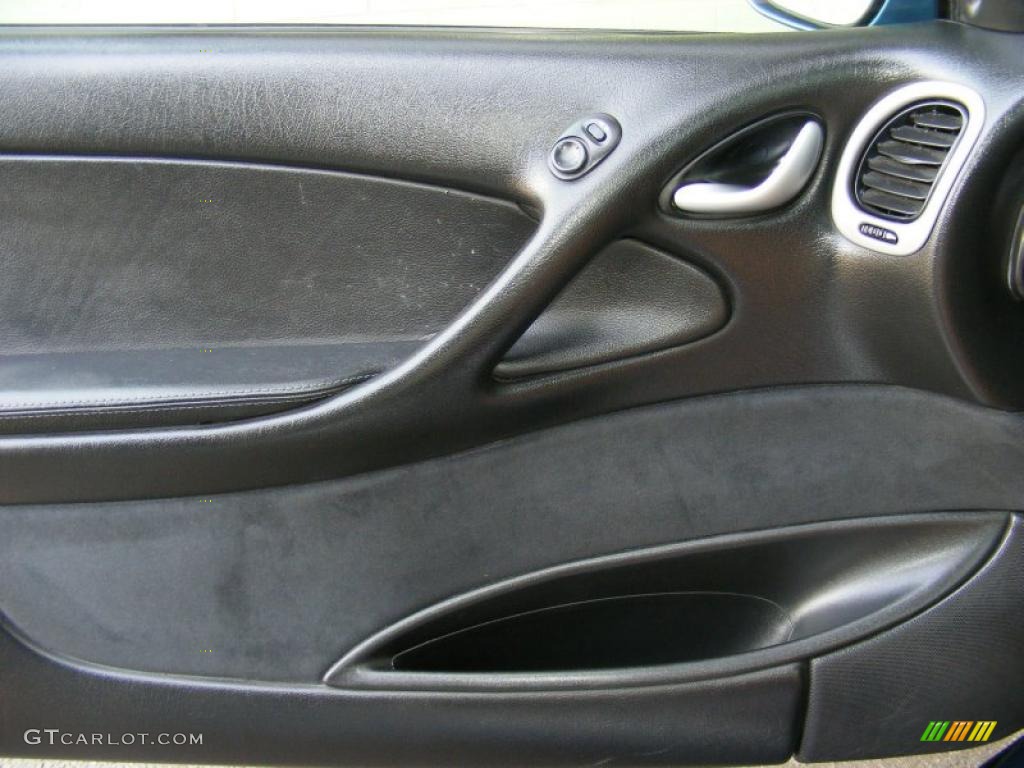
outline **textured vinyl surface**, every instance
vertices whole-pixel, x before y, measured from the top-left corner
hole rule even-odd
[[[797,664],[711,682],[589,691],[583,695],[497,691],[485,696],[445,692],[413,696],[333,690],[322,686],[239,685],[224,681],[201,681],[153,676],[126,677],[108,669],[71,665],[32,651],[0,631],[0,663],[5,669],[5,697],[0,700],[0,753],[21,756],[44,754],[101,759],[151,759],[165,751],[154,745],[75,744],[41,748],[24,742],[24,731],[42,722],[63,732],[104,732],[115,722],[121,733],[203,732],[204,740],[175,749],[174,758],[181,761],[311,765],[381,766],[555,766],[607,762],[671,766],[708,763],[783,762],[795,750],[803,684],[801,668]]]
[[[810,662],[809,712],[799,755],[805,761],[883,757],[887,755],[945,751],[952,747],[969,747],[970,743],[923,742],[919,738],[930,720],[997,721],[992,738],[1000,739],[1024,727],[1024,624],[1021,619],[1024,590],[1024,521],[1019,514],[996,556],[959,590],[925,612],[885,633]],[[836,727],[840,723],[857,723],[855,728]]]
[[[634,240],[618,240],[596,255],[515,343],[494,371],[499,378],[514,378],[590,366],[694,342],[719,330],[728,321],[729,309],[726,294],[711,276],[688,262]]]

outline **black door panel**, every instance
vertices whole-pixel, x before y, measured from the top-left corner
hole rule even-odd
[[[513,206],[447,189],[339,173],[258,164],[18,155],[0,161],[0,174],[6,181],[0,196],[0,247],[5,255],[0,334],[0,432],[23,433],[219,422],[281,410],[325,398],[395,365],[446,324],[492,280],[531,233],[534,223]],[[382,224],[402,220],[401,228]]]
[[[1024,709],[1024,691],[1020,686],[1019,638],[1018,633],[1022,573],[1021,516],[1017,515],[997,554],[958,592],[914,619],[874,638],[810,662],[811,680],[806,721],[799,759],[809,762],[837,759],[872,758],[935,751],[920,739],[924,726],[911,715],[931,710],[986,712],[984,720],[996,723],[992,730],[1005,737],[1021,726],[1020,714]],[[839,722],[858,723],[857,733],[834,726]]]
[[[7,29],[0,33],[0,609],[0,752],[9,754],[306,764],[725,764],[877,757],[971,746],[920,739],[935,718],[990,719],[994,740],[1024,726],[1019,517],[1024,490],[1024,386],[1019,375],[1024,313],[1008,292],[1005,256],[1020,205],[1024,67],[1020,37],[941,22],[892,28],[746,37],[649,34],[292,28]],[[900,256],[842,236],[834,206],[840,158],[866,111],[897,88],[931,80],[969,87],[984,103],[979,133],[922,249]],[[768,182],[805,122],[823,128],[821,155],[783,201],[735,215],[689,215],[671,206],[677,179],[749,190]],[[618,121],[622,139],[581,177],[550,171],[553,143],[597,114]],[[49,727],[75,733],[203,731],[206,741],[179,749],[28,744],[25,730]],[[865,237],[906,236],[871,224]]]
[[[11,507],[2,510],[0,601],[12,622],[42,646],[96,663],[159,672],[312,683],[346,652],[377,631],[448,597],[564,562],[715,535],[832,520],[965,509],[1015,509],[1024,488],[1024,476],[1014,471],[1024,459],[1024,426],[1013,416],[904,390],[866,387],[805,389],[711,398],[629,412],[548,431],[480,451],[347,480],[239,494],[111,504]]]
[[[616,240],[592,258],[516,342],[493,371],[497,380],[525,378],[599,365],[689,344],[712,335],[728,323],[730,311],[725,293],[710,275],[682,260],[632,239]]]
[[[321,405],[259,426],[1,442],[5,502],[143,497],[229,490],[332,477],[448,451],[601,411],[685,395],[775,384],[848,381],[896,382],[989,402],[1005,400],[957,345],[944,274],[967,254],[929,246],[910,258],[879,257],[838,237],[827,213],[834,161],[859,114],[896,82],[949,77],[949,54],[961,51],[957,77],[987,94],[988,127],[967,169],[992,172],[1004,158],[984,151],[988,141],[1004,149],[1007,135],[1018,130],[1019,99],[1009,85],[1019,76],[1016,38],[939,24],[905,29],[737,39],[624,36],[613,46],[585,35],[518,39],[497,34],[266,32],[148,33],[142,49],[128,32],[7,32],[1,86],[8,95],[0,140],[8,151],[214,156],[312,164],[438,182],[514,199],[542,217],[538,230],[500,278],[402,370]],[[482,380],[522,330],[587,258],[614,235],[629,233],[708,268],[729,290],[734,312],[729,328],[705,342],[604,367],[588,376],[568,375],[505,388]],[[728,222],[674,220],[655,211],[654,204],[670,174],[738,127],[796,106],[821,115],[828,135],[823,166],[800,201],[776,214]],[[623,123],[623,141],[598,168],[575,182],[560,181],[547,172],[548,144],[579,116],[594,113],[596,104]],[[940,222],[938,238],[978,210],[955,208]],[[752,55],[770,88],[748,81]],[[182,470],[172,483],[161,469],[170,461]],[[408,217],[399,213],[378,223],[397,226]],[[955,191],[978,193],[969,176]],[[58,477],[75,477],[74,486],[63,492]],[[423,439],[402,439],[412,424]],[[191,55],[209,45],[217,54]],[[185,99],[196,108],[175,109]]]
[[[326,683],[339,687],[448,690],[458,688],[584,689],[730,676],[815,656],[875,634],[938,601],[987,560],[1007,531],[1007,515],[946,515],[937,516],[896,516],[842,524],[835,522],[710,538],[684,545],[633,551],[535,572],[445,601],[384,630],[346,654],[324,677]]]
[[[364,692],[339,692],[312,685],[287,691],[275,686],[212,686],[201,682],[152,676],[125,677],[111,670],[78,666],[71,668],[41,652],[32,653],[6,635],[0,636],[0,655],[11,689],[61,691],[60,716],[54,715],[55,698],[21,697],[20,709],[5,720],[11,729],[4,733],[4,752],[25,755],[24,724],[43,722],[63,732],[101,732],[116,721],[118,733],[180,734],[185,709],[191,726],[206,736],[202,744],[187,744],[173,750],[175,759],[256,764],[452,765],[576,764],[580,759],[596,761],[620,754],[633,764],[780,762],[791,754],[798,737],[793,721],[799,710],[802,682],[799,665],[717,681],[594,692],[571,702],[563,696],[539,693],[445,694],[404,697],[390,693],[369,696]],[[71,746],[62,748],[63,755],[131,759],[154,753],[153,746]],[[679,732],[694,734],[692,738],[677,740]],[[724,713],[719,719],[708,718],[710,713]],[[509,743],[523,745],[510,751]]]

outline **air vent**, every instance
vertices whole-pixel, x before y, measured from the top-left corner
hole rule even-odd
[[[948,82],[928,81],[907,84],[894,90],[874,103],[854,128],[841,155],[833,186],[832,219],[840,233],[852,242],[869,250],[892,255],[910,255],[920,250],[929,239],[968,158],[986,124],[985,103],[975,91],[963,85]]]
[[[932,102],[913,105],[890,121],[873,139],[861,162],[854,182],[856,199],[863,209],[885,219],[904,222],[914,221],[923,213],[936,182],[959,139],[967,121],[965,108],[949,102]]]

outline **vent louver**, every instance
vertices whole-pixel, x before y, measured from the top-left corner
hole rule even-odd
[[[913,105],[890,121],[873,139],[862,159],[854,181],[856,199],[865,210],[884,218],[896,221],[913,221],[921,215],[942,170],[966,123],[966,109],[949,102],[929,102]]]

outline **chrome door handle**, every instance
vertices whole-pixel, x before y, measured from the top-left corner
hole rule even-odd
[[[675,191],[672,199],[674,207],[685,212],[703,214],[750,214],[766,211],[783,205],[796,197],[809,180],[818,164],[824,143],[824,133],[820,124],[813,120],[807,122],[799,131],[791,145],[765,180],[756,186],[752,187],[712,182],[699,182],[684,184]]]

